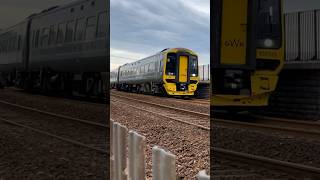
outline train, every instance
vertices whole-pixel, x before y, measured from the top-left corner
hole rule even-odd
[[[269,97],[276,89],[278,80],[278,76],[283,67],[284,61],[284,41],[283,0],[240,0],[236,1],[230,0],[213,0],[213,10],[211,34],[212,40],[211,53],[211,102],[212,110],[243,110],[259,108],[268,106]]]
[[[127,91],[141,93],[174,96],[191,97],[195,95],[199,81],[198,56],[194,51],[184,48],[167,48],[158,53],[135,62],[125,64],[110,73],[110,87],[122,91]]]
[[[52,7],[31,15],[15,25],[0,31],[0,86],[4,87],[13,86],[27,90],[68,94],[99,97],[106,96],[106,88],[109,75],[109,34],[110,30],[109,13],[109,3],[104,0],[79,0],[68,4]]]

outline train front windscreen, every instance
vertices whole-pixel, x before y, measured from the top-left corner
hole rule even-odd
[[[281,34],[282,30],[281,23],[281,1],[277,0],[259,0],[257,6],[258,6],[257,17],[257,47],[260,48],[275,49],[280,48],[281,44]]]

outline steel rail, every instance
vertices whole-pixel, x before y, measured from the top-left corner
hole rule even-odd
[[[198,112],[184,109],[180,108],[173,107],[161,104],[159,104],[151,102],[140,100],[135,98],[131,98],[120,95],[111,95],[113,96],[126,99],[135,101],[140,102],[142,103],[151,105],[160,107],[169,109],[182,112],[192,114],[199,116],[205,117],[208,118],[210,117],[210,114]]]
[[[79,122],[84,124],[91,125],[104,128],[108,128],[110,127],[104,124],[94,122],[87,120],[76,118],[64,115],[54,113],[46,111],[44,111],[37,109],[25,106],[12,103],[6,101],[0,100],[0,103],[14,107],[30,111],[46,115],[53,117],[59,118],[71,121]]]
[[[300,137],[310,138],[313,139],[318,139],[319,141],[320,134],[320,130],[318,131],[310,129],[306,129],[295,127],[290,127],[290,125],[285,126],[281,126],[277,124],[266,124],[262,122],[245,122],[232,120],[218,119],[212,118],[211,120],[213,125],[220,125],[245,129],[250,129],[262,131],[269,131],[279,133],[284,133],[292,135],[296,135]]]
[[[291,162],[283,161],[266,157],[239,152],[234,151],[221,148],[213,147],[212,146],[213,155],[219,156],[219,155],[229,159],[235,160],[241,162],[243,162],[247,164],[253,164],[262,167],[267,167],[267,165],[270,169],[274,169],[281,170],[285,172],[294,173],[294,174],[301,175],[305,178],[307,177],[318,178],[320,177],[320,168]]]
[[[194,126],[207,131],[210,131],[210,127],[208,127],[204,126],[189,122],[178,119],[165,115],[152,111],[141,108],[131,105],[130,105],[126,103],[114,100],[111,100],[111,101],[120,103],[135,109],[139,109],[138,110],[147,112],[152,114],[156,114],[158,116],[164,117],[171,120],[178,121],[178,122]]]
[[[68,143],[71,144],[86,148],[92,150],[96,151],[100,153],[107,154],[109,154],[110,153],[102,149],[90,146],[85,144],[78,141],[77,141],[62,137],[62,136],[55,135],[51,133],[41,130],[28,126],[24,125],[20,123],[14,122],[7,119],[1,118],[0,117],[0,121],[1,121],[8,124],[22,128],[24,128],[40,134],[44,135],[60,140]]]

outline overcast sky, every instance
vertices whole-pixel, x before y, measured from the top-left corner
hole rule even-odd
[[[124,63],[139,59],[157,52],[168,47],[184,47],[192,49],[198,53],[201,64],[208,64],[210,57],[209,49],[210,45],[209,39],[210,31],[209,23],[210,10],[209,5],[211,0],[110,0],[111,8],[111,69]],[[74,1],[75,0],[0,0],[0,29],[16,24],[32,13],[39,12],[49,7]],[[313,9],[320,9],[320,0],[285,0],[285,11],[288,12]],[[123,59],[129,57],[132,59]]]
[[[165,48],[174,47],[181,47],[188,48],[197,52],[202,63],[209,63],[210,38],[210,9],[209,5],[210,0],[124,0],[111,0],[111,68],[121,65],[127,62],[129,60],[119,57],[130,57],[134,59],[138,59],[157,53]]]

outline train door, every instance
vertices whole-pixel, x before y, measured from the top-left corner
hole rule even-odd
[[[233,95],[251,95],[251,89],[250,76],[256,67],[256,37],[255,33],[256,29],[256,0],[214,0],[214,10],[213,21],[215,25],[212,30],[213,34],[213,56],[211,64],[213,68],[212,75],[212,89],[214,94]]]
[[[179,72],[178,77],[179,75],[178,79],[180,83],[186,83],[188,79],[188,56],[185,56],[183,55],[179,57]]]

